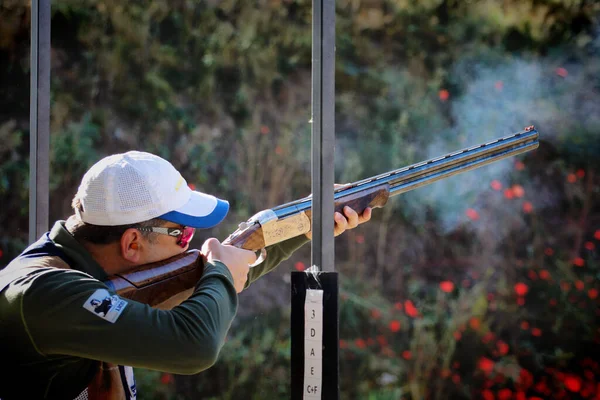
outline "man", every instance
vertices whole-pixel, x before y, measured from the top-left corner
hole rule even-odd
[[[206,240],[201,248],[204,264],[204,271],[191,296],[171,310],[160,310],[118,296],[102,282],[112,275],[128,271],[138,266],[167,259],[187,250],[196,228],[210,228],[220,223],[228,212],[229,203],[209,195],[191,190],[182,176],[168,161],[148,153],[132,151],[107,157],[95,164],[84,176],[73,201],[74,214],[66,221],[58,221],[51,229],[0,272],[0,398],[4,400],[21,399],[136,399],[136,392],[132,366],[183,374],[193,374],[210,367],[216,360],[237,309],[237,295],[254,280],[273,269],[310,239],[302,236],[269,247],[267,259],[250,270],[248,266],[256,261],[255,252],[224,245],[214,238]],[[367,209],[361,216],[347,207],[343,215],[336,213],[335,235],[370,219],[371,210]]]

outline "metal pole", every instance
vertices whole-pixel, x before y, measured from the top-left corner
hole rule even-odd
[[[49,217],[49,134],[50,98],[51,15],[51,0],[32,0],[31,9],[31,45],[30,68],[31,73],[30,86],[30,177],[29,188],[30,192],[29,201],[29,243],[33,242],[48,230]]]
[[[335,141],[334,108],[335,20],[335,0],[313,0],[312,75],[312,264],[320,270],[314,273],[292,272],[291,293],[291,376],[292,400],[323,399],[339,400],[339,337],[338,274],[334,270],[334,147]]]
[[[313,0],[312,75],[312,213],[312,265],[323,271],[334,272],[334,239],[333,235],[334,223],[334,195],[333,191],[334,181],[335,107],[335,0]]]

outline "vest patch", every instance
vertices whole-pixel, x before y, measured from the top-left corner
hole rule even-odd
[[[112,323],[116,321],[128,303],[117,295],[111,295],[106,289],[98,289],[87,299],[83,305],[85,309],[102,318]]]

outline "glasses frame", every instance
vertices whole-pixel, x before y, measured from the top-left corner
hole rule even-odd
[[[151,232],[171,236],[177,238],[177,243],[180,247],[185,248],[189,243],[192,239],[195,233],[196,228],[185,226],[180,227],[182,228],[152,227],[137,227],[137,229],[142,232]],[[193,231],[185,241],[184,239],[184,234],[187,229],[191,229]]]

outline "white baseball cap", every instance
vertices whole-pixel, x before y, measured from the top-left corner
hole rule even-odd
[[[221,222],[229,210],[229,203],[213,196],[190,189],[186,181],[170,162],[148,152],[130,151],[125,153],[108,156],[96,163],[86,172],[78,189],[77,195],[81,201],[83,211],[77,213],[83,222],[95,225],[110,226],[133,224],[157,218],[196,228],[210,228]]]

